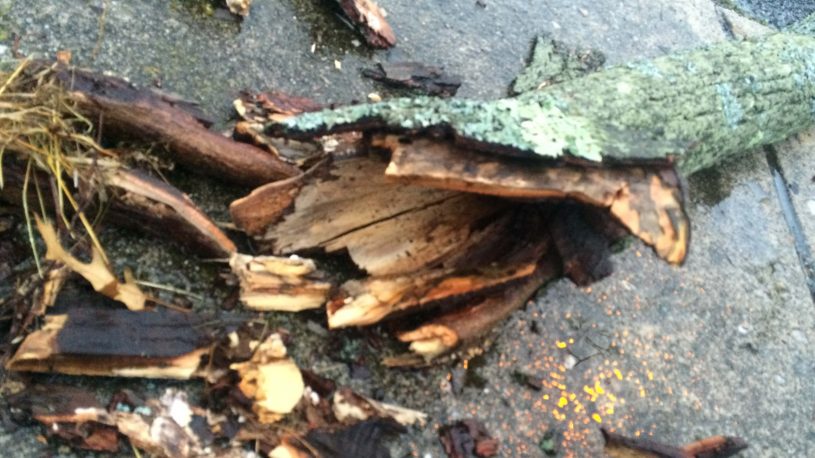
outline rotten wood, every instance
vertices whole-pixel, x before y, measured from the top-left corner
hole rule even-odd
[[[738,437],[714,436],[697,441],[680,447],[663,444],[649,439],[628,437],[600,428],[605,442],[605,453],[612,458],[725,458],[733,456],[746,449],[748,445],[744,440]]]
[[[384,11],[372,0],[335,0],[350,21],[357,26],[368,44],[376,48],[390,48],[396,44],[396,37],[390,25],[386,20]]]
[[[362,75],[394,87],[411,89],[429,95],[445,97],[451,97],[455,95],[461,84],[461,78],[455,75],[448,75],[442,67],[431,66],[416,62],[401,62],[397,63],[379,63],[376,68],[363,70]]]
[[[139,89],[124,80],[62,65],[57,65],[52,68],[54,78],[67,92],[85,114],[100,121],[100,129],[103,134],[123,135],[165,145],[173,160],[194,170],[207,173],[217,178],[243,185],[256,186],[280,179],[298,175],[299,169],[254,146],[238,142],[209,130],[208,125],[197,110],[192,111],[189,104],[177,98],[145,89]],[[48,65],[43,63],[33,68],[45,69]]]
[[[386,163],[375,156],[363,156],[336,160],[320,173],[315,173],[301,185],[291,206],[278,214],[265,216],[266,220],[280,219],[257,238],[263,249],[276,254],[287,254],[308,250],[321,249],[329,253],[347,251],[353,261],[368,273],[376,275],[393,275],[412,272],[423,267],[443,262],[446,258],[458,253],[483,231],[482,227],[501,211],[503,205],[488,198],[434,189],[395,186],[384,177]],[[296,184],[289,183],[285,186],[264,189],[269,192],[291,193]]]

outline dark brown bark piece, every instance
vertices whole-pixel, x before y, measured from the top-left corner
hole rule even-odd
[[[201,322],[193,315],[161,308],[150,311],[135,312],[119,308],[114,301],[74,288],[61,294],[53,311],[46,317],[42,328],[29,334],[6,365],[6,369],[14,371],[52,372],[76,375],[90,375],[187,379],[196,375],[203,358],[209,351],[212,340],[200,328]],[[82,307],[74,306],[82,302]]]
[[[449,425],[442,426],[439,431],[440,439],[447,455],[451,458],[482,458],[496,456],[498,452],[499,444],[498,440],[492,437],[481,422],[475,419],[464,419]]]
[[[605,453],[612,458],[725,458],[733,456],[747,448],[748,444],[743,439],[736,437],[714,436],[679,447],[664,444],[650,440],[623,436],[601,428],[605,443]]]
[[[413,89],[429,95],[445,97],[454,96],[461,84],[461,77],[446,74],[443,67],[430,66],[416,62],[400,62],[398,63],[379,63],[376,68],[363,70],[362,74],[367,77],[394,87]]]
[[[326,107],[325,106],[307,97],[296,96],[279,91],[253,93],[248,91],[242,91],[235,103],[235,107],[242,118],[248,121],[266,122],[272,120],[280,120],[306,112],[318,111]]]
[[[76,193],[81,194],[92,186],[84,182],[88,180],[99,180],[107,186],[106,194],[110,202],[105,216],[118,225],[153,235],[161,239],[169,239],[199,256],[206,257],[227,257],[236,250],[235,245],[206,214],[202,212],[188,196],[171,185],[138,171],[122,167],[96,168],[91,167],[79,174],[80,186]],[[25,163],[5,156],[2,166],[5,186],[0,192],[0,199],[19,208],[22,204],[22,192],[25,175]],[[46,195],[45,200],[46,209],[53,210],[55,199],[47,195],[51,189],[49,177],[42,173],[36,173],[32,176],[28,198],[29,206],[33,206],[38,200],[34,184],[35,180]],[[88,207],[85,214],[91,214],[96,210]],[[96,201],[91,207],[99,205]]]
[[[280,219],[286,210],[290,208],[304,183],[305,175],[302,175],[266,184],[255,189],[248,195],[232,202],[229,207],[231,217],[236,226],[251,236],[257,236],[266,231],[268,227]]]
[[[396,44],[396,37],[391,27],[386,20],[383,12],[377,4],[372,0],[336,0],[345,14],[360,30],[368,44],[376,48],[390,48]]]
[[[567,199],[608,209],[610,213],[636,236],[655,249],[658,255],[672,263],[684,262],[690,236],[690,224],[684,209],[684,198],[678,177],[672,168],[655,166],[609,167],[605,168],[568,165],[555,166],[544,161],[504,157],[475,152],[447,142],[423,138],[410,141],[400,141],[396,136],[375,138],[374,145],[393,151],[391,161],[386,171],[387,176],[402,182],[423,186],[526,200]]]
[[[199,112],[190,110],[191,104],[147,89],[140,89],[121,79],[60,65],[54,67],[54,78],[67,90],[69,95],[90,118],[99,118],[101,131],[105,134],[123,135],[166,145],[174,160],[194,170],[207,173],[217,178],[243,185],[255,186],[300,174],[299,169],[256,147],[238,142],[208,130]]]

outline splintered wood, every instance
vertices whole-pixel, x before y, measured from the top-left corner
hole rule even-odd
[[[288,258],[265,256],[254,257],[236,253],[230,260],[230,266],[240,282],[241,292],[240,299],[247,308],[259,311],[288,311],[293,312],[322,307],[325,302],[332,285],[321,278],[314,261],[293,256]]]
[[[343,281],[325,295],[329,328],[370,325],[390,318],[436,310],[438,315],[418,327],[398,331],[399,340],[409,343],[413,355],[387,358],[388,365],[424,364],[437,357],[477,343],[491,328],[521,306],[538,287],[562,273],[583,286],[611,274],[610,245],[628,231],[653,247],[656,253],[671,263],[682,263],[688,248],[689,226],[678,178],[670,166],[589,167],[479,153],[441,139],[373,136],[371,144],[373,151],[330,157],[300,176],[266,185],[230,205],[236,225],[254,237],[263,252],[281,256],[316,253],[347,254],[364,276]],[[287,299],[294,305],[301,300],[317,307],[317,296]],[[282,303],[268,309],[287,310]]]

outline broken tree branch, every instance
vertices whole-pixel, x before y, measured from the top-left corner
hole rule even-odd
[[[525,93],[517,97],[486,102],[427,98],[394,99],[374,104],[363,104],[306,114],[266,125],[268,134],[298,138],[350,130],[384,130],[409,131],[438,129],[452,133],[458,142],[482,150],[596,165],[602,163],[677,163],[684,173],[690,173],[712,165],[726,157],[779,141],[812,125],[815,119],[810,102],[815,93],[815,81],[809,69],[815,65],[815,37],[786,33],[779,33],[750,41],[722,42],[703,49],[605,69],[589,75]]]

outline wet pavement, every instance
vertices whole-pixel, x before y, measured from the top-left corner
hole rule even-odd
[[[320,314],[272,317],[272,324],[293,329],[297,338],[291,349],[297,362],[383,400],[426,410],[434,421],[394,446],[394,456],[443,456],[434,432],[438,424],[468,416],[478,416],[502,442],[501,456],[545,457],[541,442],[552,434],[559,456],[597,456],[601,439],[597,427],[603,425],[627,434],[647,436],[678,444],[715,434],[741,435],[752,445],[743,457],[815,457],[815,310],[791,236],[781,212],[764,152],[755,152],[689,179],[693,239],[689,259],[683,267],[669,267],[634,240],[614,257],[615,275],[589,288],[579,288],[562,279],[541,291],[525,310],[517,312],[496,332],[495,343],[485,355],[463,363],[418,371],[389,371],[375,364],[376,352],[367,343],[385,333],[379,330],[324,336]],[[600,0],[594,2],[489,0],[422,1],[380,0],[400,41],[392,51],[370,51],[327,2],[312,0],[255,0],[249,18],[242,23],[222,14],[202,15],[192,1],[136,0],[44,0],[0,1],[1,50],[7,58],[17,34],[21,53],[48,56],[60,49],[72,49],[75,63],[111,72],[197,100],[221,122],[228,120],[231,101],[238,90],[274,88],[328,102],[364,100],[370,92],[390,93],[359,75],[359,69],[384,61],[414,60],[443,66],[465,79],[459,97],[502,97],[527,56],[533,37],[545,32],[576,46],[591,46],[605,53],[610,64],[686,49],[728,38],[716,6],[708,0],[631,2]],[[135,266],[140,276],[210,295],[212,272],[154,241],[117,232],[105,236],[120,263]],[[809,244],[815,241],[815,137],[805,135],[779,146],[779,159]],[[243,191],[214,186],[184,174],[177,183],[217,219],[226,219],[225,204]],[[36,427],[0,434],[0,447],[18,456],[39,456],[49,449],[35,440]],[[796,2],[798,9],[770,9],[769,23],[785,23],[808,12],[806,2]],[[371,363],[367,372],[328,356],[336,345],[352,360]],[[518,382],[519,374],[542,382],[540,391]],[[217,295],[198,307],[215,306]],[[87,387],[100,382],[84,379]]]

